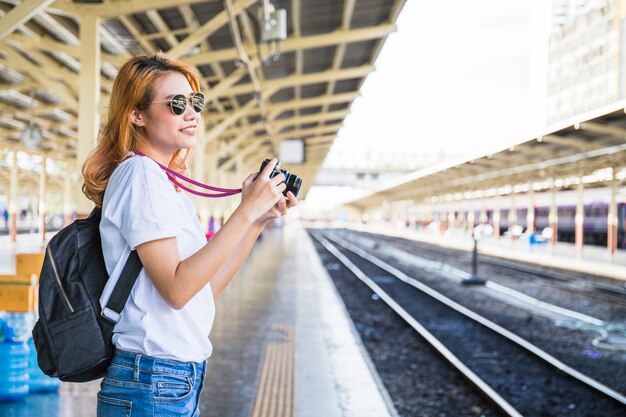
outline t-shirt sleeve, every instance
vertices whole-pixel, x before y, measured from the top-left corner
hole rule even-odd
[[[107,186],[105,197],[103,215],[116,226],[132,250],[142,243],[163,238],[178,236],[182,234],[182,229],[179,199],[174,188],[167,178],[166,174],[151,159],[144,157],[135,157],[121,165],[111,177]]]

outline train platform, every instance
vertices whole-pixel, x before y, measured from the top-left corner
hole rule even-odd
[[[207,375],[199,415],[207,417],[335,417],[381,417],[397,415],[379,379],[344,307],[305,230],[297,221],[288,219],[284,227],[267,228],[235,280],[217,303],[216,321],[210,336],[215,350],[208,362]],[[63,383],[58,394],[30,394],[25,401],[0,404],[0,414],[23,417],[45,415],[51,417],[77,416],[86,417],[95,416],[96,397],[100,381],[79,384]],[[15,268],[14,257],[16,252],[30,252],[42,249],[38,235],[18,235],[17,244],[12,244],[6,236],[0,237],[0,274],[13,273]]]
[[[528,238],[523,237],[514,239],[506,236],[496,240],[492,237],[482,237],[477,244],[479,253],[517,261],[533,263],[539,265],[612,278],[626,281],[626,250],[619,250],[611,257],[606,247],[584,245],[582,252],[577,251],[573,243],[557,242],[554,246],[548,243],[536,244],[530,244]],[[474,241],[469,231],[457,230],[450,230],[443,233],[433,232],[427,229],[410,229],[376,225],[349,224],[345,226],[351,229],[405,238],[450,248],[468,251],[473,250]]]

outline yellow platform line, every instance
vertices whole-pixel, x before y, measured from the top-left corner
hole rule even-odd
[[[280,341],[268,343],[265,350],[256,395],[250,417],[294,417],[294,388],[295,378],[294,374],[295,346],[295,329],[293,325],[275,323],[270,326],[270,337]]]

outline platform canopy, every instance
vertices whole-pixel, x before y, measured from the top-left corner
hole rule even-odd
[[[531,185],[536,189],[549,188],[554,184],[558,188],[566,188],[576,183],[576,177],[595,176],[595,180],[584,187],[603,185],[615,174],[626,167],[626,99],[546,128],[531,137],[501,145],[487,151],[480,151],[464,157],[412,173],[394,180],[344,204],[362,210],[379,207],[387,203],[409,201],[420,203],[430,198],[459,195],[474,198],[493,196],[499,193],[498,189],[508,188],[510,192],[528,191]],[[608,173],[597,172],[608,169]]]
[[[100,99],[95,105],[104,117],[113,80],[121,64],[131,56],[162,51],[193,66],[200,75],[209,103],[203,115],[206,125],[203,143],[218,142],[210,151],[218,153],[217,169],[230,170],[236,159],[250,169],[257,167],[264,156],[278,156],[283,141],[304,145],[304,162],[282,166],[304,178],[303,196],[311,185],[366,76],[374,70],[374,63],[387,36],[395,30],[395,21],[406,0],[214,0],[206,1],[186,0],[0,0],[0,146],[65,161],[76,161],[84,157],[79,150],[79,103],[84,90],[80,71],[93,66],[91,57],[98,55],[101,65],[97,69]],[[261,41],[260,16],[266,3],[287,11],[287,38],[275,45]],[[99,37],[100,55],[81,43],[86,35],[91,42]]]

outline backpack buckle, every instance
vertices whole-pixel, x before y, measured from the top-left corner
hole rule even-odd
[[[111,309],[107,307],[103,308],[100,314],[101,319],[107,323],[113,326],[119,322],[121,315],[122,314],[118,313]]]

